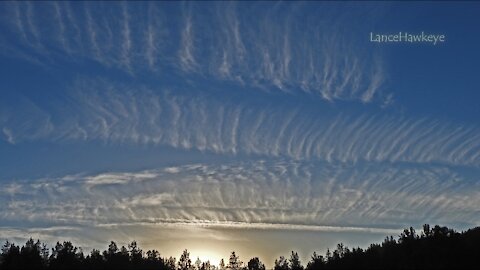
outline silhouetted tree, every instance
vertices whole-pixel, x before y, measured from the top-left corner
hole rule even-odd
[[[123,246],[119,249],[117,245],[113,240],[109,245],[107,250],[103,252],[103,255],[105,259],[105,264],[106,268],[113,269],[125,269],[129,268],[130,262],[130,258],[129,253],[126,247],[124,246]]]
[[[128,249],[124,246],[123,245],[120,249],[120,251],[117,255],[119,263],[123,266],[128,265],[130,260],[130,255]]]
[[[332,258],[332,254],[330,250],[331,249],[327,249],[326,255],[325,255],[327,262],[331,260]]]
[[[107,250],[103,251],[103,255],[106,260],[109,261],[113,261],[118,251],[118,249],[117,244],[113,241],[111,241],[109,245]]]
[[[423,236],[428,238],[429,237],[431,236],[430,225],[428,224],[424,224],[423,227]]]
[[[206,260],[208,261],[202,263],[200,269],[201,270],[210,270],[212,269],[212,265],[211,265],[210,261]]]
[[[89,255],[85,258],[85,263],[87,267],[87,269],[93,269],[95,270],[104,268],[105,260],[100,251],[96,249],[93,249]]]
[[[265,265],[262,263],[261,262],[258,257],[251,258],[247,265],[247,269],[250,270],[265,270]]]
[[[202,262],[198,256],[194,264],[194,269],[196,270],[200,270],[201,268]]]
[[[307,264],[306,270],[313,270],[324,269],[325,265],[325,260],[323,256],[319,255],[315,252],[314,252],[311,258],[311,262],[310,260]]]
[[[284,256],[280,256],[278,260],[276,259],[274,263],[274,270],[289,270],[289,266],[288,261]]]
[[[20,250],[20,258],[24,267],[30,269],[43,269],[45,265],[42,258],[41,251],[42,247],[40,241],[38,240],[35,242],[31,237]]]
[[[189,257],[190,253],[185,249],[181,255],[179,260],[178,263],[177,270],[192,270],[192,267],[191,260]]]
[[[80,264],[83,260],[83,253],[79,251],[77,247],[75,247],[70,241],[66,241],[62,243],[58,242],[52,250],[52,254],[50,257],[50,269],[80,269]]]
[[[220,261],[219,266],[219,270],[225,270],[226,268],[226,266],[223,257]]]
[[[22,269],[22,267],[24,267],[22,259],[20,255],[20,247],[15,245],[14,243],[11,243],[7,240],[5,244],[2,247],[2,251],[0,263],[1,263],[1,269]]]
[[[304,270],[304,268],[301,263],[299,257],[298,253],[293,251],[292,250],[291,255],[289,262],[290,268],[292,270]]]
[[[165,265],[167,269],[174,270],[175,270],[176,260],[176,258],[171,256],[166,260],[166,261]]]
[[[143,252],[138,246],[136,241],[132,241],[128,246],[129,250],[130,258],[131,263],[134,265],[140,265],[142,261],[143,256]]]
[[[233,250],[229,258],[229,264],[227,266],[228,269],[231,270],[238,270],[242,268],[242,264],[244,263],[239,260],[239,256],[236,256],[235,252]]]
[[[160,255],[158,251],[156,250],[149,250],[146,252],[147,260],[150,261],[154,261],[154,262],[159,260],[160,259]]]
[[[165,260],[160,257],[160,253],[156,250],[149,250],[146,252],[146,256],[145,258],[141,257],[139,263],[136,264],[135,268],[143,268],[138,266],[143,266],[144,269],[168,269],[175,270],[175,263],[173,260],[171,268],[168,268],[167,264],[168,260],[169,259]]]
[[[328,248],[325,257],[321,256],[314,252],[310,260],[307,264],[306,270],[338,269],[478,269],[480,262],[479,258],[480,250],[480,228],[469,229],[465,232],[459,233],[449,228],[436,225],[432,228],[426,223],[421,234],[417,235],[413,227],[404,230],[396,241],[392,236],[386,237],[381,244],[372,244],[364,250],[358,247],[351,250],[340,242],[332,253]],[[74,270],[78,269],[99,270],[193,270],[188,251],[184,250],[178,262],[172,257],[165,259],[161,258],[159,252],[155,250],[146,251],[146,257],[135,241],[119,249],[115,242],[110,243],[107,250],[101,252],[95,249],[85,258],[80,247],[76,247],[70,242],[57,242],[50,255],[46,244],[30,239],[21,247],[7,241],[1,248],[0,261],[0,270],[52,270],[65,269]],[[201,263],[198,258],[195,270],[249,270],[266,270],[264,266],[257,257],[250,260],[245,267],[233,251],[226,268],[223,258],[218,269],[206,262]],[[274,270],[303,270],[298,254],[292,251],[289,261],[282,256],[275,261]]]
[[[399,241],[402,242],[406,242],[411,241],[417,239],[417,236],[415,231],[412,226],[408,229],[404,229],[404,230],[399,237]]]

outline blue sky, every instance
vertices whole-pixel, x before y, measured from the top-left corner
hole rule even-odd
[[[86,248],[103,248],[109,240],[125,241],[136,239],[143,247],[159,249],[162,255],[178,255],[182,249],[189,248],[194,256],[216,260],[236,249],[244,261],[258,254],[269,266],[277,255],[288,255],[291,249],[299,250],[305,262],[314,250],[322,252],[341,241],[351,246],[366,245],[409,226],[420,227],[425,223],[448,225],[460,229],[479,225],[480,121],[478,70],[480,40],[479,3],[387,3],[315,2],[209,3],[57,2],[9,2],[0,4],[0,204],[0,239],[22,240],[32,235],[48,242],[69,239]],[[369,41],[370,33],[395,34],[401,32],[446,35],[445,43],[374,43]]]

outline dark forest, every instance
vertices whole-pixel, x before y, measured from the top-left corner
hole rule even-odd
[[[333,250],[328,249],[325,255],[320,255],[314,252],[309,261],[303,265],[297,252],[292,251],[288,257],[281,256],[275,260],[273,270],[309,270],[332,269],[480,269],[480,227],[461,232],[445,227],[437,226],[431,227],[425,223],[422,232],[418,233],[411,227],[405,230],[397,237],[389,236],[381,243],[371,244],[368,248],[364,249],[358,247],[350,249],[341,243]],[[123,269],[196,270],[265,270],[265,266],[258,257],[252,258],[245,263],[241,261],[239,257],[233,250],[227,262],[222,259],[218,266],[212,265],[208,262],[193,261],[187,249],[183,251],[178,260],[174,257],[162,258],[158,250],[149,250],[145,252],[134,241],[128,245],[120,247],[113,241],[108,245],[108,249],[101,252],[95,249],[85,256],[82,250],[69,241],[57,242],[53,248],[49,249],[47,245],[37,240],[29,239],[22,247],[8,241],[2,246],[2,252],[0,258],[0,269],[4,270],[17,269],[48,270],[67,269]]]

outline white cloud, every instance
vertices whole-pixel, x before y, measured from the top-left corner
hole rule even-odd
[[[122,61],[128,70],[132,69],[131,68],[130,52],[132,47],[132,43],[130,29],[130,16],[129,16],[127,4],[124,2],[122,2],[122,11],[123,19],[122,17],[123,25],[122,34],[123,38],[122,47]]]
[[[66,37],[65,38],[66,31],[66,27],[64,21],[64,17],[62,9],[59,2],[53,2],[51,3],[55,11],[55,17],[57,21],[58,29],[58,39],[62,46],[65,50],[66,52],[70,52],[70,46]]]
[[[95,186],[104,185],[127,184],[133,182],[135,183],[151,179],[156,177],[156,174],[151,173],[147,171],[140,173],[117,173],[103,174],[90,177],[86,177],[85,180],[86,185],[90,188]]]
[[[5,185],[0,189],[0,193],[3,193],[9,196],[14,196],[18,193],[22,192],[23,188],[24,187],[20,184],[16,183],[10,183],[6,185]]]
[[[91,80],[79,79],[74,86],[71,95],[76,104],[64,104],[69,109],[55,108],[71,113],[64,113],[53,122],[49,113],[31,102],[25,101],[21,111],[17,112],[11,107],[2,125],[2,130],[5,140],[12,142],[35,140],[97,140],[110,142],[165,145],[181,149],[194,149],[222,154],[236,155],[240,153],[276,157],[286,157],[298,160],[315,160],[351,162],[382,162],[427,164],[434,163],[479,167],[480,136],[477,127],[443,122],[427,118],[416,120],[403,117],[372,115],[350,116],[342,113],[334,117],[322,115],[321,111],[306,111],[296,106],[279,106],[271,105],[267,107],[250,106],[245,103],[225,101],[204,97],[199,94],[193,97],[177,95],[164,91],[154,91],[141,86],[113,84],[104,80]]]
[[[180,172],[180,168],[178,167],[168,167],[163,170],[166,172],[171,173],[173,174],[178,173]]]
[[[181,35],[180,47],[179,54],[180,66],[183,70],[188,72],[194,70],[197,65],[194,54],[194,33],[192,19],[189,11],[185,16],[184,26]]]
[[[27,40],[27,37],[25,29],[24,22],[22,18],[21,11],[19,4],[20,3],[15,3],[14,12],[16,26],[18,29],[20,36],[25,40]]]
[[[101,50],[97,40],[98,38],[97,27],[96,27],[94,19],[88,6],[84,7],[85,11],[86,23],[85,22],[86,27],[85,31],[88,35],[89,39],[89,45],[91,48],[91,52],[92,52],[91,56],[96,60],[103,63],[106,61],[104,60],[103,59],[103,54]]]
[[[53,179],[41,179],[36,181],[2,185],[0,190],[9,196],[3,196],[0,201],[5,207],[0,210],[0,216],[4,221],[17,222],[21,221],[46,222],[52,225],[71,224],[94,226],[105,224],[184,224],[203,227],[226,227],[305,230],[369,231],[378,224],[393,228],[421,223],[427,220],[432,223],[453,224],[459,223],[472,225],[478,223],[477,209],[479,194],[478,183],[466,174],[442,166],[425,166],[418,168],[406,166],[372,165],[353,166],[342,163],[321,163],[282,161],[283,160],[224,163],[218,165],[196,164],[178,166],[172,171],[172,166],[149,171],[104,173],[87,176],[77,175]]]
[[[295,3],[281,4],[291,6],[288,12],[273,8],[262,9],[248,4],[216,3],[210,6],[176,5],[177,11],[183,16],[176,16],[174,12],[166,12],[159,3],[122,3],[106,5],[102,3],[57,3],[37,9],[38,3],[27,2],[4,5],[13,23],[4,26],[18,37],[2,43],[7,48],[4,52],[15,50],[18,56],[51,66],[64,61],[70,61],[82,69],[83,60],[93,60],[110,69],[119,69],[134,77],[146,73],[155,77],[168,70],[178,69],[183,77],[188,77],[195,73],[217,81],[233,81],[244,87],[273,91],[314,94],[326,100],[354,100],[366,103],[376,101],[383,102],[382,97],[392,93],[384,93],[385,78],[383,65],[375,53],[365,53],[347,38],[339,35],[337,28],[347,27],[349,22],[340,20],[325,6],[318,4],[318,8],[322,11],[323,17],[306,13],[306,18],[298,19],[301,4]],[[240,11],[248,7],[257,18],[253,20]],[[106,13],[110,16],[96,16]]]
[[[2,133],[5,135],[6,141],[10,143],[11,144],[15,144],[15,140],[12,133],[10,129],[6,127],[5,126],[2,130]]]

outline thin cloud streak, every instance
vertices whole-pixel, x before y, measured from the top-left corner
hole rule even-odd
[[[384,234],[394,234],[398,233],[398,229],[394,229],[362,227],[329,226],[301,225],[294,224],[266,223],[255,223],[235,222],[231,222],[201,221],[189,221],[187,220],[183,221],[170,222],[144,222],[138,223],[116,224],[113,223],[109,224],[99,224],[98,227],[105,227],[110,228],[126,226],[139,226],[162,227],[190,226],[203,228],[236,229],[248,229],[271,230],[286,230],[301,231],[324,232],[362,232]]]
[[[54,109],[63,112],[61,117],[52,118],[51,113],[26,100],[21,113],[11,107],[1,123],[4,140],[11,142],[44,140],[48,141],[79,140],[164,145],[182,149],[194,149],[222,154],[235,155],[239,153],[291,158],[297,160],[314,160],[350,162],[396,163],[441,164],[457,166],[480,166],[480,133],[476,127],[441,122],[426,118],[415,120],[403,117],[366,115],[358,117],[341,114],[334,116],[325,116],[319,111],[316,118],[305,117],[306,113],[294,106],[282,107],[271,105],[260,108],[243,103],[224,102],[199,95],[192,97],[172,94],[172,91],[154,91],[145,87],[114,84],[104,80],[88,80],[80,79],[73,85],[71,98],[75,103]],[[29,112],[35,112],[35,122],[31,119]]]
[[[197,65],[196,61],[194,57],[194,37],[192,20],[190,12],[187,11],[187,13],[185,16],[184,27],[181,35],[181,39],[179,55],[180,65],[183,70],[188,72],[193,70]]]
[[[119,69],[134,77],[146,73],[156,77],[161,70],[178,70],[184,77],[193,73],[217,80],[236,82],[242,87],[248,86],[267,91],[276,89],[282,92],[314,94],[328,101],[341,100],[354,100],[367,103],[376,101],[385,104],[391,93],[384,92],[385,78],[383,74],[384,66],[378,61],[379,56],[371,57],[349,44],[354,44],[338,36],[337,29],[333,29],[327,19],[334,16],[325,11],[323,19],[319,21],[318,14],[307,15],[306,21],[313,21],[305,25],[295,17],[300,16],[301,4],[294,3],[278,4],[293,6],[288,12],[278,9],[262,14],[262,9],[247,3],[217,3],[211,6],[183,5],[172,6],[164,3],[135,4],[131,3],[108,4],[108,8],[102,3],[59,3],[48,5],[27,2],[23,3],[3,3],[0,8],[4,9],[15,25],[8,24],[4,26],[15,38],[5,39],[3,46],[11,48],[29,48],[34,50],[19,51],[27,58],[38,59],[49,64],[67,60],[81,68],[82,60],[92,60],[109,69]],[[260,17],[255,23],[242,15],[242,9],[249,9]],[[182,16],[168,17],[172,8],[176,9]],[[119,16],[96,16],[102,12],[109,14],[118,10]],[[158,18],[162,18],[173,23],[169,26],[158,23]],[[140,17],[136,9],[147,11],[148,16]],[[39,29],[34,21],[46,17]],[[171,34],[176,26],[180,35]],[[204,19],[211,14],[212,23]]]
[[[130,62],[130,52],[132,47],[132,43],[130,29],[130,18],[128,10],[128,8],[125,2],[122,2],[123,27],[122,32],[123,39],[122,46],[122,61],[127,69],[129,70],[131,69]]]
[[[446,167],[436,166],[426,166],[418,168],[364,165],[360,168],[340,163],[335,164],[285,161],[259,161],[253,162],[222,163],[217,165],[193,164],[135,172],[113,172],[94,175],[70,175],[63,177],[0,185],[1,203],[6,206],[0,211],[1,220],[12,222],[26,221],[52,223],[52,225],[77,224],[84,226],[95,226],[103,224],[129,224],[133,223],[172,224],[188,224],[202,227],[207,226],[309,230],[325,230],[335,228],[339,230],[367,229],[384,223],[384,228],[395,229],[403,224],[416,224],[429,220],[435,223],[449,224],[459,222],[472,225],[478,223],[477,207],[480,197],[478,183],[466,175]]]

